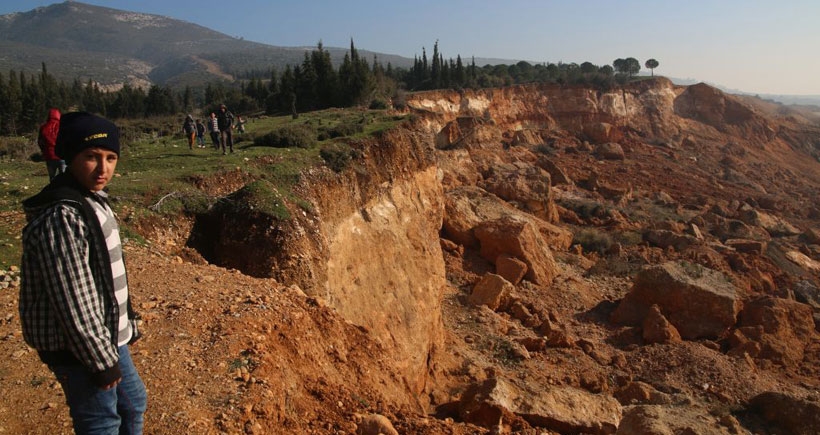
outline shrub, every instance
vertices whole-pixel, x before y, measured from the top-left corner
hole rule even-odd
[[[588,219],[593,217],[600,218],[606,218],[610,212],[609,207],[604,204],[592,200],[582,199],[578,199],[576,200],[572,200],[562,201],[561,205],[575,212],[581,219]]]
[[[387,103],[384,101],[380,99],[375,99],[370,103],[369,108],[371,110],[382,110],[387,109]]]
[[[392,104],[394,109],[399,110],[403,110],[407,108],[406,96],[405,91],[397,90],[396,94],[392,98]]]
[[[643,241],[642,235],[640,232],[632,231],[625,231],[620,233],[616,234],[616,238],[618,242],[625,246],[635,246],[639,244]]]
[[[6,159],[19,160],[31,159],[35,161],[42,161],[42,157],[37,146],[35,141],[30,140],[25,137],[0,137],[0,158]]]
[[[305,148],[310,148],[316,143],[317,133],[313,128],[303,125],[290,125],[278,129],[259,137],[254,138],[254,146],[264,146],[282,148],[292,147]]]
[[[337,173],[341,172],[348,167],[351,161],[355,158],[360,157],[360,152],[345,146],[330,146],[324,147],[320,150],[320,155],[325,162],[327,166]]]
[[[364,131],[364,127],[361,123],[347,122],[330,127],[323,127],[319,129],[318,140],[326,140],[341,137],[351,136],[360,133]]]
[[[609,250],[613,243],[612,237],[608,234],[596,229],[583,229],[574,235],[573,240],[573,244],[581,245],[585,252],[597,252],[600,254],[604,254]]]

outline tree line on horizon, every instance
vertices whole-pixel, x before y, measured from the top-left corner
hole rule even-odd
[[[320,42],[298,65],[287,65],[280,74],[274,67],[264,71],[248,71],[237,74],[237,83],[210,82],[202,88],[185,87],[181,92],[166,86],[153,85],[146,90],[126,85],[117,91],[105,92],[92,79],[85,82],[76,79],[70,83],[54,79],[43,62],[39,74],[28,75],[12,70],[6,75],[0,74],[0,134],[13,135],[33,131],[41,123],[50,107],[93,112],[114,119],[162,116],[173,116],[203,108],[208,113],[224,102],[236,113],[292,114],[335,107],[363,106],[377,109],[386,108],[389,102],[398,107],[402,105],[404,92],[437,89],[471,89],[507,86],[533,82],[586,85],[605,90],[629,80],[641,71],[640,63],[634,58],[616,59],[612,65],[597,66],[590,62],[533,64],[523,61],[510,65],[494,65],[476,66],[474,58],[466,65],[461,57],[445,59],[435,42],[430,60],[423,47],[421,57],[416,56],[411,68],[395,68],[389,63],[384,67],[375,56],[372,61],[360,57],[351,39],[350,48],[337,69],[333,66],[329,53]],[[653,71],[659,65],[655,59],[648,59],[644,65]]]

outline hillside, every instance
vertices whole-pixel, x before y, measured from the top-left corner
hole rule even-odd
[[[303,61],[305,54],[316,47],[279,47],[237,39],[195,24],[162,16],[131,12],[70,1],[19,13],[0,16],[0,47],[4,54],[0,59],[0,71],[11,70],[38,73],[43,62],[50,66],[49,71],[59,79],[71,81],[78,77],[84,83],[90,78],[109,88],[125,83],[141,86],[148,84],[172,84],[178,87],[203,84],[224,79],[224,75],[253,70],[265,71],[273,66],[282,72],[286,64],[297,65]],[[375,54],[383,64],[405,67],[412,65],[412,59],[359,49],[360,55],[370,60]],[[349,48],[326,47],[334,63],[340,64]],[[197,60],[204,59],[219,66],[221,72],[214,73],[205,62]]]
[[[132,209],[117,211],[129,228],[151,242],[146,248],[127,243],[130,285],[147,334],[135,347],[135,360],[150,390],[147,433],[209,433],[606,434],[686,433],[709,434],[811,434],[820,432],[820,203],[820,129],[815,118],[778,113],[755,99],[740,99],[703,84],[682,87],[658,77],[606,92],[582,87],[535,85],[479,90],[421,92],[407,95],[406,124],[373,136],[348,141],[359,156],[345,172],[316,167],[304,172],[296,192],[309,204],[288,204],[293,220],[279,221],[254,208],[238,192],[249,176],[242,168],[190,178],[199,190],[225,200],[194,215],[163,219]],[[0,408],[0,433],[69,433],[68,417],[59,388],[21,339],[13,291],[0,291],[0,306],[8,307],[0,319],[0,383],[7,399]],[[114,191],[141,174],[124,173],[111,184]],[[20,226],[20,213],[5,220]],[[258,162],[286,163],[261,156]]]

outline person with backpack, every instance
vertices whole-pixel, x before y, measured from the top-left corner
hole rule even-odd
[[[196,138],[197,133],[197,129],[193,118],[191,114],[188,114],[185,119],[182,129],[188,141],[189,149],[193,149]]]
[[[61,113],[56,107],[49,109],[47,121],[40,126],[38,136],[38,144],[40,148],[42,156],[46,163],[49,180],[53,180],[56,175],[65,171],[66,167],[65,161],[57,156],[55,152],[55,146],[60,123]]]
[[[226,153],[226,147],[229,147],[231,153],[233,153],[233,147],[232,130],[234,126],[234,116],[227,108],[225,104],[221,104],[217,118],[219,131],[221,136],[220,141],[224,156]]]

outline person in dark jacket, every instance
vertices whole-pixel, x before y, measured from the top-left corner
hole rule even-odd
[[[218,125],[221,137],[220,139],[223,155],[226,154],[226,147],[229,147],[231,153],[233,153],[233,147],[232,130],[234,127],[234,117],[232,113],[228,111],[226,105],[222,104],[217,115]]]
[[[49,110],[47,121],[40,126],[38,137],[38,144],[40,148],[42,156],[46,163],[49,180],[52,180],[56,175],[65,171],[65,162],[56,155],[54,150],[60,122],[61,113],[56,107]]]
[[[39,193],[23,202],[27,223],[23,231],[23,247],[19,308],[23,337],[55,375],[62,387],[76,433],[141,434],[147,399],[145,387],[137,372],[130,355],[129,347],[139,336],[137,317],[132,309],[118,226],[104,190],[113,176],[119,157],[120,146],[118,129],[112,122],[89,113],[76,112],[63,115],[54,151],[68,163],[66,172],[58,175]]]
[[[205,148],[205,140],[204,135],[206,130],[205,126],[200,119],[196,120],[197,143],[197,144],[199,148]]]
[[[182,128],[183,132],[186,137],[189,147],[189,149],[193,149],[194,145],[196,141],[197,130],[195,122],[191,114],[188,114],[185,119]]]

